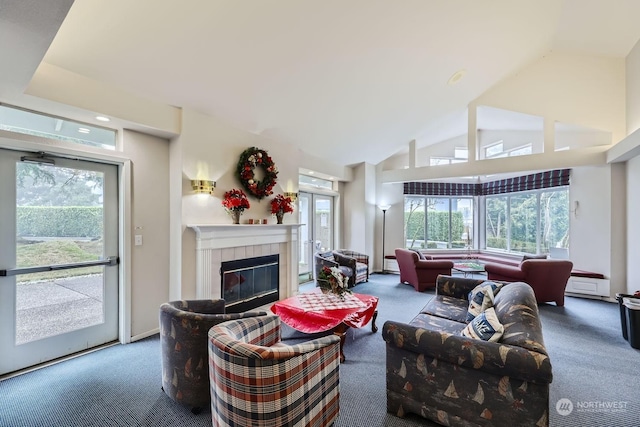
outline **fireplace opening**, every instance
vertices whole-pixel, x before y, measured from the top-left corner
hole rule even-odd
[[[222,262],[220,270],[221,280],[221,294],[226,303],[226,312],[231,313],[238,313],[253,309],[279,300],[279,255],[272,255]]]

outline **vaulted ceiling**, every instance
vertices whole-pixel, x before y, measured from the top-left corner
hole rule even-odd
[[[505,78],[552,51],[624,58],[640,37],[640,2],[633,0],[453,0],[269,0],[265,1],[213,0],[190,1],[160,0],[49,0],[45,5],[35,0],[0,0],[0,47],[16,61],[4,62],[0,82],[0,100],[16,99],[41,61],[163,104],[193,109],[219,118],[237,127],[294,145],[317,157],[332,155],[334,160],[346,164],[365,162],[376,164],[417,140],[418,146],[428,144],[474,99]],[[464,73],[456,84],[448,84],[449,79],[460,70]]]

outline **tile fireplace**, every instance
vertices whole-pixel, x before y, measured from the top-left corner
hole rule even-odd
[[[196,298],[209,298],[213,299],[224,298],[221,274],[223,263],[245,259],[276,255],[278,259],[278,290],[277,299],[283,299],[296,294],[298,290],[298,232],[299,224],[188,224],[187,227],[193,229],[196,235]],[[227,297],[234,297],[230,293]]]

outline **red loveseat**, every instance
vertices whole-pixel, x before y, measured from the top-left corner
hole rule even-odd
[[[396,247],[395,251],[396,259],[400,272],[400,281],[403,283],[410,283],[417,291],[421,292],[429,288],[435,287],[436,280],[439,275],[451,275],[451,270],[454,264],[449,260],[434,260],[428,259],[423,255],[415,251]]]
[[[515,282],[519,281],[527,283],[533,288],[537,302],[549,302],[554,301],[557,306],[563,306],[565,290],[566,286],[571,274],[573,263],[567,260],[543,259],[530,259],[522,261],[517,267],[494,263],[486,263],[484,266],[488,276],[488,280]]]

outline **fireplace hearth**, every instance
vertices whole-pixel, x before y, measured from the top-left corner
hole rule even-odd
[[[234,260],[222,262],[220,270],[221,284],[221,295],[226,303],[226,312],[231,313],[237,313],[250,310],[279,300],[279,254],[269,255]]]

